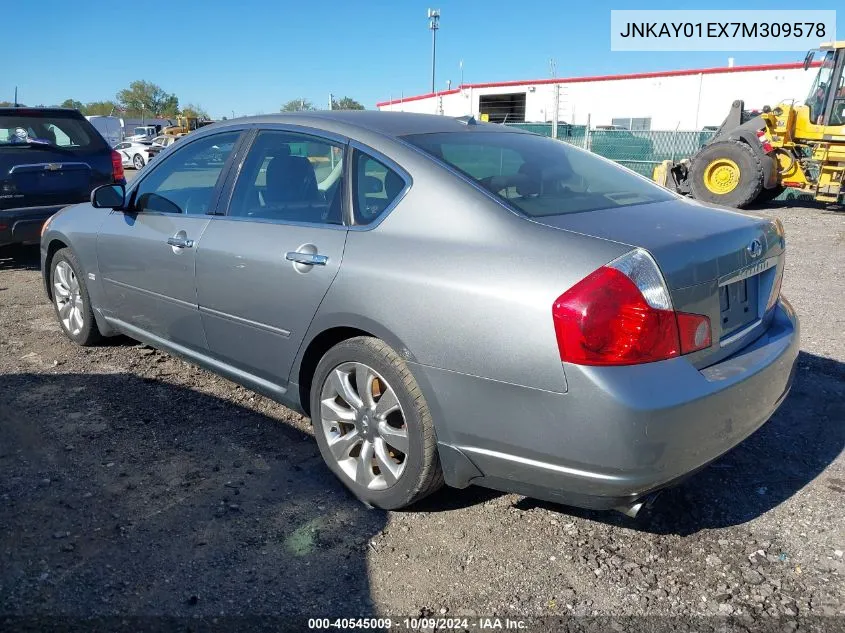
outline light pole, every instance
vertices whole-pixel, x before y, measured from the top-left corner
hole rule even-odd
[[[439,28],[440,9],[428,9],[429,28],[432,32],[432,53],[431,76],[431,92],[435,94],[435,74],[436,52],[436,33]]]

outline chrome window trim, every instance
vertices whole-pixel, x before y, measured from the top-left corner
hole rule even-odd
[[[346,231],[349,227],[344,224],[336,224],[317,222],[312,222],[290,221],[274,219],[262,218],[242,217],[225,215],[216,215],[212,218],[219,221],[247,222],[277,225],[306,227],[321,228]]]

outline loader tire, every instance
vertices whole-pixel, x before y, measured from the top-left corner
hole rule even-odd
[[[738,208],[744,208],[756,200],[763,189],[764,172],[760,159],[748,144],[738,141],[722,141],[707,146],[695,157],[690,170],[690,186],[693,197],[700,201]]]
[[[754,203],[761,204],[765,204],[774,200],[784,193],[786,187],[781,186],[777,186],[771,189],[762,189],[760,193]]]

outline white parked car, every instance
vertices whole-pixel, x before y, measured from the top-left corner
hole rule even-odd
[[[172,135],[160,135],[152,139],[152,144],[163,147],[167,147],[175,142],[179,138]]]
[[[138,170],[142,168],[149,160],[149,153],[148,155],[149,144],[136,142],[124,141],[114,146],[114,149],[121,155],[122,161],[124,167],[131,167]]]

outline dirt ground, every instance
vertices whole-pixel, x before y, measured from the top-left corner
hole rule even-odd
[[[119,615],[228,616],[267,614],[286,616],[430,615],[601,616],[741,616],[758,625],[817,615],[829,631],[845,624],[845,212],[783,206],[760,212],[781,218],[787,229],[788,261],[783,291],[802,316],[802,353],[793,393],[772,420],[739,447],[679,487],[661,496],[650,514],[635,521],[614,513],[588,512],[480,489],[444,490],[405,513],[369,510],[355,501],[324,467],[311,434],[309,421],[248,390],[125,338],[82,350],[63,337],[41,287],[36,248],[0,255],[0,617],[43,615],[74,617]]]

